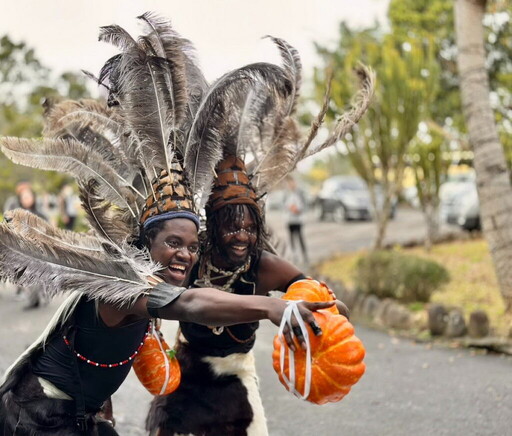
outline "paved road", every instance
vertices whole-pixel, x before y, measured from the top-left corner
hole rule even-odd
[[[328,258],[338,252],[351,252],[372,247],[376,236],[376,227],[373,221],[351,221],[338,223],[330,221],[326,222],[319,222],[315,217],[315,213],[311,212],[307,216],[303,228],[310,257],[313,264]],[[389,222],[384,243],[402,243],[415,240],[422,241],[425,235],[426,228],[422,214],[412,208],[400,208],[397,212],[396,217]],[[286,242],[289,234],[286,227],[286,217],[282,211],[267,211],[267,221],[273,232]],[[461,230],[455,226],[444,224],[440,227],[442,233],[457,233]]]
[[[316,406],[305,403],[291,396],[279,383],[271,365],[271,341],[276,329],[264,321],[259,332],[255,350],[263,400],[267,414],[271,436],[307,436],[316,434],[323,436],[341,436],[476,435],[512,435],[512,358],[495,355],[478,355],[468,350],[434,348],[391,337],[383,333],[356,326],[357,335],[363,340],[367,350],[367,373],[344,400],[335,404]],[[37,336],[58,305],[58,301],[52,302],[50,306],[30,313],[29,321],[9,288],[0,293],[0,314],[4,327],[0,332],[0,373]],[[331,223],[319,225],[309,222],[306,229],[312,253],[321,248],[326,252],[347,251],[369,245],[372,239],[372,223]],[[113,398],[120,434],[124,436],[139,436],[144,434],[143,423],[150,397],[131,373],[129,378]],[[421,217],[413,211],[400,211],[395,222],[391,226],[391,237],[412,238],[424,231]],[[166,337],[173,338],[174,323],[165,323]]]

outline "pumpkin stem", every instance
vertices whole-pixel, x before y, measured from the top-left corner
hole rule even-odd
[[[176,350],[172,349],[169,349],[165,351],[165,352],[169,358],[169,359],[173,359],[174,358],[176,354]]]

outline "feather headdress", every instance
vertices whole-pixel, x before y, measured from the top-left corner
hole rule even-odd
[[[67,172],[78,181],[81,201],[92,230],[91,234],[81,235],[56,229],[37,217],[21,210],[10,213],[0,227],[0,276],[23,285],[43,284],[49,294],[73,289],[116,305],[130,304],[149,289],[147,278],[159,268],[151,262],[147,252],[134,248],[132,243],[139,238],[141,231],[156,221],[176,216],[189,218],[199,225],[197,198],[190,190],[188,181],[191,174],[183,160],[190,128],[208,86],[195,60],[191,43],[174,31],[169,22],[151,13],[138,17],[144,25],[144,33],[135,39],[121,27],[114,25],[101,27],[99,39],[117,46],[121,53],[108,60],[95,80],[109,91],[107,104],[91,100],[46,102],[44,139],[34,140],[8,137],[0,140],[1,151],[14,162],[40,169]]]
[[[361,65],[356,72],[360,81],[360,88],[355,97],[353,107],[341,116],[325,141],[321,144],[312,146],[313,141],[322,122],[328,107],[330,80],[323,105],[305,137],[300,133],[297,121],[294,116],[301,85],[301,63],[297,50],[282,39],[269,37],[279,50],[282,60],[282,66],[263,63],[250,65],[227,73],[211,86],[199,107],[189,136],[185,159],[187,165],[196,169],[191,182],[192,186],[199,188],[213,184],[213,191],[208,198],[203,199],[203,204],[208,200],[208,209],[212,211],[230,203],[252,203],[257,207],[257,200],[297,167],[298,162],[332,145],[341,138],[355,125],[368,109],[374,90],[374,72]]]

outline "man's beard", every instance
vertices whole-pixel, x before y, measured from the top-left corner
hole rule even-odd
[[[234,258],[230,256],[228,249],[225,245],[218,244],[216,248],[217,253],[222,262],[226,265],[231,269],[234,269],[243,265],[246,263],[249,257],[254,251],[255,246],[252,244],[248,246],[247,254],[244,258],[238,257]]]

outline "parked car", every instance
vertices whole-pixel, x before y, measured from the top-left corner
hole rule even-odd
[[[477,191],[476,184],[473,184],[470,189],[467,190],[460,200],[460,207],[459,214],[457,218],[457,224],[466,230],[471,231],[481,229],[479,205],[479,199]]]
[[[284,210],[286,201],[287,191],[286,189],[278,189],[268,193],[264,199],[267,211],[275,211]],[[306,210],[314,206],[315,199],[310,193],[306,186],[299,186],[303,200],[305,201],[305,206]]]
[[[476,184],[476,179],[474,171],[467,172],[453,175],[441,186],[439,195],[440,197],[440,204],[441,218],[448,223],[458,225],[467,230],[474,230],[480,228],[479,209],[479,205]]]
[[[334,176],[324,181],[316,202],[318,207],[320,220],[326,220],[330,217],[336,221],[360,220],[367,220],[372,219],[374,212],[369,191],[365,182],[362,178],[355,176]],[[392,207],[390,217],[394,218],[397,202],[395,198],[392,202]],[[381,205],[384,199],[382,193],[377,187],[377,200]]]

